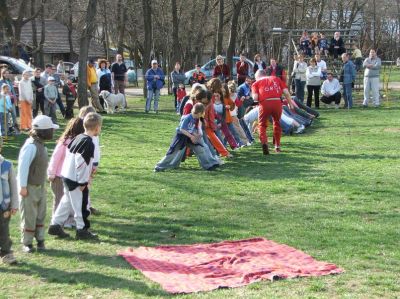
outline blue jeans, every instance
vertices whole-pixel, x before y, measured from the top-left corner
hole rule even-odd
[[[254,142],[254,138],[251,132],[251,127],[250,129],[248,123],[247,125],[243,118],[242,118],[238,120],[240,121],[239,122],[246,135],[248,140],[250,141],[248,142]]]
[[[154,111],[158,112],[158,105],[160,94],[160,89],[148,89],[147,91],[147,95],[145,111],[147,112],[150,111],[151,107],[151,103],[153,100],[153,96],[154,98]]]
[[[240,136],[236,130],[233,124],[234,123],[231,123],[227,124],[230,131],[234,138],[236,142],[239,146],[246,145],[241,142]]]
[[[6,113],[0,112],[0,120],[1,136],[7,136],[8,134],[8,126],[9,120],[8,113]],[[4,126],[4,122],[6,122],[6,126]],[[5,119],[6,117],[6,121]]]
[[[208,138],[206,132],[205,134],[205,129],[203,126],[203,139],[204,143],[208,146],[211,153],[214,157],[217,155],[217,154],[214,148]]]
[[[295,89],[296,93],[296,97],[303,103],[304,103],[304,98],[306,81],[301,81],[300,79],[296,79],[295,82],[296,87]]]
[[[219,162],[215,156],[211,152],[207,144],[200,138],[199,143],[195,144],[190,143],[186,145],[193,151],[197,158],[202,168],[206,170],[216,165],[219,165]],[[186,153],[186,146],[181,149],[178,147],[175,148],[174,151],[166,155],[162,160],[158,162],[155,168],[159,170],[164,170],[169,169],[178,168],[183,158]]]
[[[343,96],[345,104],[344,108],[345,107],[348,108],[352,108],[353,104],[352,99],[352,83],[347,83],[349,84],[343,84]]]

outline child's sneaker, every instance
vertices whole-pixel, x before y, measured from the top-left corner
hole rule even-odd
[[[269,151],[268,144],[264,144],[262,145],[263,155],[269,155]]]
[[[12,253],[9,253],[5,255],[2,257],[2,261],[4,264],[13,265],[11,264],[16,264],[17,262],[17,261]]]
[[[42,251],[46,250],[46,249],[45,245],[44,240],[40,240],[42,241],[37,241],[37,249],[38,251]]]
[[[59,225],[50,225],[48,230],[48,234],[51,235],[58,236],[60,238],[66,238],[70,237],[70,235],[64,231],[62,227]]]
[[[80,229],[76,231],[76,239],[79,240],[97,240],[99,239],[97,235],[93,233],[86,229]]]
[[[30,245],[23,245],[22,247],[22,251],[25,253],[33,253],[35,250],[32,244],[28,244]]]

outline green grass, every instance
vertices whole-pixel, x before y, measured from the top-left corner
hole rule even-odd
[[[154,165],[165,154],[179,118],[169,109],[172,105],[171,97],[162,97],[163,110],[159,115],[143,113],[144,99],[130,99],[130,110],[126,115],[118,114],[105,117],[101,140],[102,148],[102,161],[91,192],[93,205],[101,211],[103,215],[92,217],[92,227],[101,237],[100,244],[72,241],[56,240],[48,235],[46,240],[48,251],[25,256],[20,250],[19,215],[11,220],[11,234],[19,265],[10,267],[0,265],[0,298],[162,298],[171,296],[116,255],[116,251],[131,246],[152,246],[164,244],[185,244],[231,240],[260,236],[298,248],[319,260],[335,263],[347,272],[341,275],[256,283],[243,288],[221,290],[177,297],[191,298],[400,298],[400,252],[399,248],[400,224],[400,160],[399,156],[400,124],[400,103],[396,100],[385,104],[384,108],[343,110],[321,109],[321,117],[304,135],[282,138],[283,154],[262,157],[260,144],[241,150],[218,171],[208,172],[200,170],[196,159],[191,158],[177,170],[161,173],[152,172]],[[22,136],[6,144],[3,155],[16,162],[19,148],[24,140]],[[49,192],[47,222],[50,218],[52,198]]]

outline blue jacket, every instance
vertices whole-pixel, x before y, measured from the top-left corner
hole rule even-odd
[[[355,81],[356,77],[356,69],[354,63],[350,60],[348,60],[343,66],[342,79],[342,83],[345,84],[350,84]]]
[[[241,98],[243,96],[251,96],[251,87],[246,83],[241,84],[238,88],[238,98]]]
[[[147,89],[149,90],[156,89],[160,89],[164,86],[164,82],[165,76],[161,68],[157,68],[157,70],[154,70],[151,68],[146,71],[145,78],[147,82]],[[157,79],[153,78],[157,75],[161,78]]]
[[[6,160],[0,155],[0,176],[1,174],[0,181],[1,181],[0,186],[0,211],[4,212],[10,209],[18,209],[18,203],[19,205],[18,197],[18,193],[17,184],[15,176],[13,169],[12,163]]]

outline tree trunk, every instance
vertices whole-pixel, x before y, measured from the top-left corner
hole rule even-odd
[[[89,0],[87,8],[87,12],[86,16],[85,25],[81,34],[80,41],[79,61],[78,82],[78,104],[80,108],[89,104],[87,93],[87,62],[90,42],[95,29],[95,21],[97,5],[97,0]]]
[[[38,62],[38,51],[37,53],[38,47],[37,32],[37,28],[36,21],[34,18],[31,23],[32,33],[32,46],[33,44],[32,56],[34,59],[35,64],[39,63]],[[37,0],[31,0],[31,15],[33,15],[35,11],[36,1]],[[42,30],[40,31],[43,31],[43,27]]]
[[[118,37],[117,48],[117,52],[123,56],[124,48],[123,46],[125,34],[125,26],[127,15],[126,2],[123,0],[119,0],[118,5],[118,9],[120,9],[121,7],[122,13],[122,17],[119,19],[118,24]],[[121,14],[118,14],[118,18],[120,15]]]
[[[110,61],[109,52],[109,37],[108,26],[107,1],[105,0],[103,0],[103,7],[104,17],[103,28],[104,46],[107,60]]]
[[[142,0],[143,15],[144,25],[144,44],[143,67],[143,75],[149,67],[151,63],[152,43],[153,38],[152,27],[152,13],[151,2],[147,0]],[[147,92],[146,81],[147,80],[143,79],[144,83],[143,91],[144,95],[145,99],[147,96]]]
[[[326,2],[326,0],[321,0],[319,6],[318,12],[317,14],[315,28],[319,29],[322,21],[322,19],[323,15]]]
[[[218,21],[217,35],[216,50],[216,54],[218,55],[222,54],[223,35],[224,15],[224,0],[219,0],[219,4]]]
[[[172,18],[172,48],[171,63],[170,67],[171,71],[174,66],[175,62],[180,61],[181,57],[179,34],[179,24],[178,17],[177,4],[176,0],[171,0]]]
[[[73,14],[72,16],[73,2],[75,0],[68,0],[68,10],[69,14],[68,19],[68,27],[67,25],[68,33],[68,39],[70,51],[70,60],[72,61],[75,55],[74,54],[73,41],[72,37],[73,27]]]
[[[227,63],[231,70],[233,70],[233,57],[235,53],[235,49],[236,43],[237,33],[238,21],[242,6],[245,0],[239,0],[236,4],[233,0],[234,8],[234,10],[232,15],[230,33],[229,42],[227,52]]]

